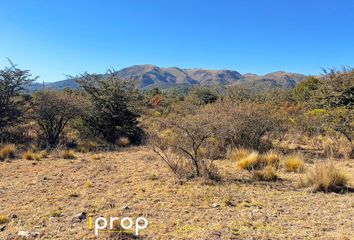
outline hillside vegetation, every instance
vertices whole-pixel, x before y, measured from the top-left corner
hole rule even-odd
[[[349,239],[354,231],[352,223],[354,214],[353,196],[354,120],[354,71],[349,68],[328,70],[320,77],[307,77],[296,83],[282,82],[290,88],[269,88],[267,92],[252,85],[229,84],[221,88],[207,85],[165,90],[154,88],[142,90],[134,80],[122,79],[121,73],[109,70],[105,75],[84,73],[73,77],[80,88],[57,90],[45,88],[31,94],[24,90],[37,79],[27,71],[12,65],[0,70],[0,238],[15,239],[25,231],[31,238],[58,239],[74,239],[93,238],[93,232],[87,229],[87,214],[94,216],[127,214],[131,216],[143,216],[149,219],[149,227],[142,232],[141,238],[156,239]],[[242,82],[245,77],[235,72],[209,71],[207,75],[201,70],[157,69],[153,66],[143,66],[141,71],[163,71],[166,77],[178,76],[179,81],[195,81],[209,83],[209,79],[224,73],[223,79],[239,77]],[[105,237],[111,239],[131,239],[133,233],[121,233],[105,231]],[[285,73],[275,73],[282,80]],[[249,74],[257,81],[266,81]],[[131,74],[127,68],[124,74]]]

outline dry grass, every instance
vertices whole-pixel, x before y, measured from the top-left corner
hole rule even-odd
[[[264,168],[264,169],[256,171],[253,174],[253,178],[260,181],[276,181],[278,178],[275,167],[271,166],[268,166]]]
[[[80,152],[85,153],[95,151],[98,149],[99,145],[99,143],[95,141],[87,141],[82,143],[78,146],[77,150]]]
[[[15,157],[16,147],[15,145],[11,144],[10,145],[6,145],[1,148],[0,151],[0,161],[4,160],[8,158],[13,158]]]
[[[235,170],[235,162],[219,160],[214,161],[220,171],[223,182],[210,184],[200,179],[190,181],[176,180],[173,174],[160,159],[148,157],[153,155],[146,147],[126,148],[116,152],[100,152],[101,160],[92,160],[92,153],[76,153],[78,159],[74,161],[63,160],[59,155],[51,154],[46,161],[40,161],[33,165],[31,161],[17,160],[10,164],[0,163],[0,193],[0,214],[8,216],[15,213],[18,217],[8,223],[5,230],[0,232],[0,239],[10,239],[10,235],[16,238],[19,230],[39,232],[43,239],[96,239],[93,232],[87,229],[87,219],[77,223],[71,222],[74,216],[82,212],[93,215],[94,220],[101,216],[108,217],[114,209],[113,217],[133,217],[144,216],[149,220],[149,227],[141,232],[143,239],[317,239],[350,239],[354,230],[352,221],[354,214],[353,194],[314,194],[305,189],[294,190],[294,184],[300,175],[280,171],[276,174],[284,181],[264,182],[253,181],[250,173]],[[348,176],[354,176],[354,161],[342,160],[335,163],[348,170]],[[99,239],[109,239],[111,233],[102,232]],[[85,183],[89,180],[94,184],[86,188]],[[56,212],[61,213],[54,218],[49,214]],[[214,203],[217,207],[212,207]]]
[[[307,172],[302,182],[303,186],[311,187],[314,192],[322,191],[325,192],[338,192],[342,191],[348,187],[349,178],[348,178],[342,169],[338,168],[332,163],[318,163],[312,169]]]
[[[23,156],[23,159],[28,160],[34,160],[35,158],[35,154],[31,151],[27,151],[23,154],[22,158]]]
[[[92,188],[94,186],[92,182],[89,180],[88,179],[85,183],[85,187],[90,188]]]
[[[274,151],[270,151],[267,153],[262,155],[255,151],[252,151],[244,149],[237,149],[237,150],[231,153],[232,160],[233,159],[238,159],[238,166],[242,169],[251,171],[252,170],[259,170],[264,168],[268,166],[275,168],[278,168],[280,163],[280,154]],[[271,169],[270,167],[268,170]]]
[[[274,151],[270,151],[264,155],[264,159],[267,165],[272,166],[276,168],[280,167],[279,166],[281,157],[280,154]]]
[[[32,151],[27,151],[22,155],[23,159],[28,160],[34,160],[39,161],[43,158],[47,158],[48,156],[49,155],[47,151],[34,152]]]
[[[123,147],[127,147],[130,143],[130,139],[127,137],[120,137],[117,141],[117,145]]]
[[[303,156],[299,154],[293,154],[288,156],[283,159],[283,166],[287,172],[301,172],[305,169],[304,168],[305,165]]]
[[[56,210],[52,210],[49,215],[52,217],[61,217],[62,215],[61,211]]]
[[[73,151],[71,150],[63,150],[65,151],[61,152],[60,156],[64,159],[76,159],[76,157]]]
[[[259,169],[263,168],[264,164],[264,160],[261,155],[257,152],[253,151],[242,159],[238,161],[238,165],[241,169],[250,171],[252,170]]]
[[[323,150],[324,155],[328,157],[329,158],[334,158],[332,157],[340,158],[349,159],[352,151],[352,143],[342,136],[338,138],[334,138],[325,136],[318,136],[316,140],[319,141],[320,146]]]
[[[228,156],[229,159],[232,160],[238,161],[243,159],[250,155],[252,152],[253,151],[243,148],[239,148],[234,150],[229,151]]]
[[[7,216],[1,215],[0,216],[0,225],[3,224],[5,224],[9,222],[9,218]]]
[[[37,153],[30,151],[26,151],[22,156],[23,159],[28,160],[33,160],[40,161],[42,157],[42,154],[41,153]]]
[[[48,151],[44,150],[39,152],[39,157],[42,158],[48,158],[49,154]]]

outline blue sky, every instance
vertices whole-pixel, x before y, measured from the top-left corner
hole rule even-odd
[[[40,77],[39,81],[55,81],[65,79],[65,74],[74,75],[85,71],[103,73],[109,68],[117,69],[137,64],[153,64],[163,67],[174,66],[189,68],[233,69],[243,73],[250,72],[260,74],[280,70],[310,74],[319,74],[322,67],[354,66],[354,1],[350,0],[212,0],[129,0],[122,1],[92,0],[0,0],[0,67],[7,65],[6,56],[23,68],[28,69]]]

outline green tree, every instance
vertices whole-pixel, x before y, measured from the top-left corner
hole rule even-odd
[[[218,97],[218,95],[216,91],[210,88],[206,87],[195,87],[197,88],[193,88],[190,92],[190,97],[193,103],[199,105],[201,105],[213,103],[217,101]]]
[[[294,91],[295,93],[296,100],[300,102],[304,102],[308,101],[313,94],[313,90],[314,91],[318,89],[320,84],[320,80],[318,78],[314,77],[311,76],[301,82],[296,86]]]
[[[125,81],[118,78],[114,73],[110,71],[106,75],[90,74],[86,73],[79,76],[77,80],[81,87],[88,96],[91,102],[90,106],[91,106],[84,118],[84,124],[91,132],[93,136],[101,138],[110,143],[114,144],[120,137],[128,137],[132,143],[141,143],[143,132],[138,125],[138,119],[139,115],[138,110],[138,103],[141,97],[133,82]]]
[[[14,125],[20,122],[23,118],[24,113],[26,109],[25,107],[29,100],[30,96],[23,93],[27,85],[28,86],[34,81],[36,80],[36,77],[32,77],[29,70],[22,70],[20,69],[10,61],[11,67],[6,67],[2,70],[0,70],[0,131],[1,141],[6,135],[6,128],[10,125]]]
[[[323,134],[336,135],[340,134],[353,144],[354,136],[354,87],[354,70],[350,68],[343,68],[339,70],[333,69],[324,72],[326,73],[319,82],[313,79],[307,83],[305,81],[304,86],[311,86],[304,89],[310,89],[310,91],[298,91],[301,93],[307,92],[305,96],[306,102],[304,102],[306,111],[303,116],[306,119],[311,121],[307,129],[317,130],[314,132],[319,132]],[[297,89],[302,89],[301,84]],[[354,155],[354,147],[351,154]]]

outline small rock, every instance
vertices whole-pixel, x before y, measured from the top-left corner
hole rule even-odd
[[[87,217],[87,213],[85,212],[81,212],[83,213],[80,213],[74,216],[72,220],[72,222],[81,222],[81,221],[86,219]]]
[[[38,164],[36,162],[32,162],[31,166],[32,165],[34,166]]]
[[[14,219],[18,218],[17,214],[14,213],[10,215],[11,220],[12,219]]]
[[[17,235],[20,237],[30,237],[30,232],[28,231],[19,231]]]
[[[38,232],[31,232],[30,235],[35,238],[39,237],[40,235],[40,233]]]
[[[124,205],[123,210],[129,210],[130,209],[129,206],[125,206]]]
[[[211,206],[213,207],[211,208],[219,208],[221,206],[219,204],[215,203],[214,202]]]
[[[68,196],[71,198],[78,198],[80,195],[76,193],[73,193]]]
[[[6,225],[2,225],[4,226],[0,226],[0,232],[1,232],[5,231],[6,227]]]

